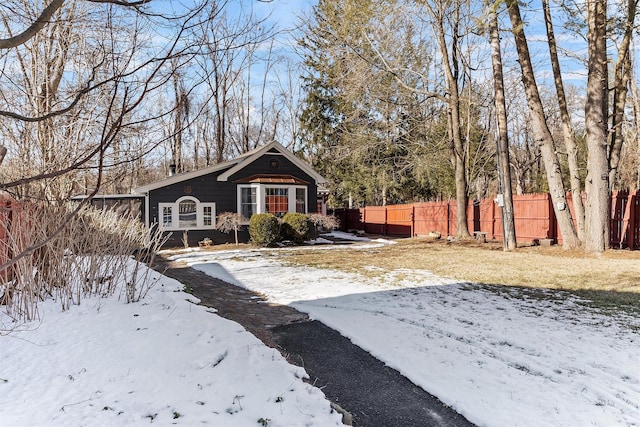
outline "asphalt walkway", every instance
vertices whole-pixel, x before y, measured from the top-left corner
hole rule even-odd
[[[265,296],[211,277],[184,264],[157,256],[153,268],[162,273],[183,283],[192,294],[201,300],[200,304],[217,309],[217,314],[240,324],[270,347],[278,349],[290,362],[305,368],[310,378],[310,382],[321,389],[330,401],[347,411],[354,427],[390,427],[473,426],[470,422],[434,397],[412,383],[397,371],[392,369],[357,346],[334,330],[317,321],[311,321],[306,314],[289,307],[270,303]]]

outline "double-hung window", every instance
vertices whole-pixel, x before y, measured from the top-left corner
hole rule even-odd
[[[307,212],[306,203],[306,188],[296,188],[295,191],[296,197],[295,202],[296,210],[294,210],[298,213],[305,213]]]
[[[212,226],[214,223],[214,221],[213,206],[207,205],[203,205],[202,210],[203,215],[202,218],[203,226],[208,227]]]
[[[239,212],[246,218],[249,219],[253,214],[258,212],[257,207],[257,188],[253,186],[248,187],[240,187],[240,208]]]
[[[215,203],[203,203],[194,197],[189,196],[185,196],[172,203],[159,203],[159,213],[161,216],[161,224],[164,229],[171,230],[184,230],[211,229],[215,228]]]
[[[169,205],[165,205],[161,204],[162,220],[162,226],[165,227],[172,227],[173,221],[173,206]]]

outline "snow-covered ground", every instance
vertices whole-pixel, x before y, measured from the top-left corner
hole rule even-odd
[[[15,328],[0,306],[0,427],[81,426],[201,425],[253,427],[326,426],[341,425],[339,415],[332,412],[322,392],[302,381],[306,374],[303,369],[288,364],[277,351],[269,348],[239,325],[213,314],[214,310],[195,305],[191,296],[181,292],[182,286],[177,282],[152,272],[158,280],[143,301],[126,305],[117,295],[106,299],[90,299],[61,313],[58,304],[48,301],[40,305],[41,320]]]
[[[267,294],[272,301],[291,305],[334,328],[481,426],[640,426],[640,319],[623,314],[604,313],[586,307],[573,297],[552,292],[530,294],[525,291],[488,287],[442,279],[424,270],[400,270],[389,273],[359,275],[330,270],[287,266],[281,261],[282,251],[276,249],[206,252],[195,251],[174,255],[200,270],[230,282]],[[40,304],[40,320],[16,328],[0,310],[0,426],[136,426],[140,425],[301,426],[341,425],[321,391],[303,382],[305,371],[288,363],[237,324],[214,315],[214,311],[195,305],[177,282],[154,273],[156,282],[144,301],[126,305],[118,295],[104,299],[90,299],[64,313],[53,300]],[[352,250],[390,243],[381,240],[357,243]],[[330,251],[333,245],[317,246]]]
[[[640,319],[623,314],[607,314],[583,305],[574,297],[554,292],[530,294],[525,291],[454,282],[437,277],[425,270],[402,270],[380,274],[379,278],[324,269],[287,266],[279,260],[281,250],[261,250],[245,251],[192,252],[174,256],[208,274],[265,294],[274,302],[290,305],[335,329],[454,408],[474,423],[485,426],[640,426]],[[368,247],[385,241],[363,243]]]

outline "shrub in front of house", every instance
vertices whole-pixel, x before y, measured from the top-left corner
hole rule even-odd
[[[308,215],[308,219],[311,225],[311,239],[317,239],[318,235],[318,228],[328,231],[332,231],[339,227],[339,220],[335,216],[331,215],[327,216],[319,213],[313,213]]]
[[[301,213],[286,213],[282,220],[283,223],[281,233],[283,238],[297,243],[301,243],[310,239],[311,227],[308,216]]]
[[[225,212],[218,215],[216,222],[216,229],[222,232],[227,233],[234,231],[235,240],[235,244],[238,245],[239,244],[238,233],[243,224],[247,222],[247,219],[242,215],[238,213],[232,212]]]
[[[255,214],[251,216],[249,224],[249,231],[251,242],[259,246],[271,246],[280,241],[280,225],[277,217],[269,213],[263,213],[259,214]]]

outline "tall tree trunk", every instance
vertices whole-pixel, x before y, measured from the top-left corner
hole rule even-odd
[[[461,130],[460,98],[458,82],[458,44],[457,23],[460,17],[454,17],[454,31],[451,49],[451,60],[447,41],[445,37],[445,22],[446,18],[444,10],[435,11],[430,5],[426,4],[435,22],[434,28],[437,35],[439,48],[442,58],[442,64],[447,84],[448,94],[447,100],[450,137],[453,161],[455,170],[457,217],[456,237],[464,239],[470,237],[467,221],[467,208],[468,202],[466,170],[466,153]],[[459,6],[453,10],[459,11]]]
[[[609,187],[611,192],[615,187],[620,161],[620,157],[624,138],[622,130],[622,126],[624,119],[624,112],[628,93],[630,60],[628,54],[623,58],[619,58],[614,77],[613,103],[612,107],[610,132],[608,132],[609,140],[608,146],[609,148]]]
[[[579,172],[578,157],[578,150],[572,125],[568,109],[565,91],[561,74],[560,65],[549,3],[549,0],[542,0],[547,34],[547,38],[559,107],[561,118],[564,143],[567,151],[572,201],[577,228],[578,238],[582,241],[584,238],[585,224],[585,218],[584,205],[582,199],[582,185]]]
[[[611,191],[614,188],[616,181],[623,141],[622,125],[624,118],[624,113],[627,97],[631,71],[630,47],[632,39],[637,6],[637,0],[627,0],[627,11],[623,38],[619,46],[616,65],[614,74],[613,95],[613,101],[611,119],[611,123],[609,137],[609,185]]]
[[[183,172],[183,164],[182,160],[183,156],[182,151],[182,144],[183,122],[182,118],[183,108],[183,98],[178,75],[174,68],[173,80],[174,90],[176,101],[174,111],[174,124],[172,134],[172,138],[173,142],[172,147],[172,163],[174,166],[176,174]]]
[[[251,57],[249,57],[249,62],[247,68],[246,96],[244,108],[244,125],[242,131],[241,137],[242,145],[242,153],[247,152],[251,150],[250,143],[250,133],[251,111],[251,76]]]
[[[449,111],[451,123],[453,142],[453,146],[455,161],[456,202],[457,206],[457,226],[456,237],[461,238],[466,238],[470,237],[467,222],[467,209],[468,201],[466,171],[466,159],[464,147],[460,130],[460,121],[459,98],[456,87],[456,91],[451,91],[450,96],[450,106]]]
[[[585,110],[586,141],[588,153],[586,188],[587,197],[585,251],[599,253],[609,248],[609,214],[610,210],[609,189],[609,167],[607,153],[608,76],[606,37],[606,0],[587,0],[588,46],[588,70],[587,95]]]
[[[502,214],[503,232],[503,250],[508,251],[515,250],[517,245],[515,232],[513,202],[510,167],[509,145],[508,136],[507,116],[504,89],[503,69],[497,15],[495,9],[496,5],[489,4],[489,32],[491,48],[494,86],[494,91],[498,133],[498,172],[501,191],[503,198]]]
[[[635,190],[640,190],[640,128],[639,130],[640,122],[640,95],[635,80],[636,76],[633,70],[633,64],[635,59],[633,56],[634,47],[630,48],[630,58],[632,63],[632,67],[630,69],[630,90],[632,99],[635,123],[636,125],[635,139],[637,156],[636,157],[636,173]]]
[[[532,130],[534,138],[540,146],[541,153],[545,168],[548,185],[555,213],[562,236],[564,249],[577,248],[580,244],[567,204],[565,188],[562,179],[562,175],[553,137],[547,125],[542,103],[536,83],[523,24],[517,0],[508,0],[507,4],[517,51],[522,73],[522,79],[532,120]]]
[[[213,94],[214,108],[215,136],[215,145],[216,149],[214,163],[218,164],[223,162],[226,148],[226,126],[227,86],[227,82],[224,76],[218,67],[216,67],[213,72],[214,84],[214,90]]]
[[[225,112],[223,109],[224,104],[224,100],[219,99],[221,98],[219,93],[214,96],[215,106],[215,111],[214,115],[215,119],[215,144],[216,148],[215,157],[215,163],[218,164],[223,162],[224,158],[224,153],[226,144],[225,131],[225,123],[224,116]]]

